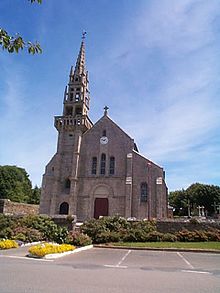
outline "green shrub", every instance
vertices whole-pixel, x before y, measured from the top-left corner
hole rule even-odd
[[[100,232],[102,233],[98,234],[94,241],[94,243],[104,243],[115,242],[119,242],[121,238],[120,237],[120,233],[116,231],[106,231],[104,232]]]
[[[147,221],[138,221],[132,222],[128,221],[124,218],[120,217],[105,217],[96,220],[92,219],[87,221],[82,225],[81,230],[84,233],[88,235],[92,238],[93,243],[105,243],[110,242],[127,241],[142,242],[146,241],[147,233],[152,232],[156,230],[156,223]]]
[[[25,242],[31,242],[40,241],[44,240],[44,236],[42,232],[38,231],[37,229],[25,227],[19,226],[15,228],[14,229],[12,235],[12,239],[19,240]]]
[[[55,224],[50,217],[46,216],[41,216],[33,215],[35,216],[30,215],[32,216],[27,216],[22,218],[20,221],[20,225],[35,229],[42,233],[43,237],[43,240],[53,241],[59,243],[65,243],[67,239],[68,233],[68,231],[66,227],[61,227]]]
[[[177,240],[177,236],[173,234],[169,233],[164,233],[162,236],[161,241],[168,242],[176,242]]]
[[[8,228],[5,228],[1,230],[0,231],[0,238],[6,239],[10,239],[12,235],[13,232],[11,228],[10,227],[6,227]]]
[[[147,233],[151,232],[156,231],[156,222],[154,221],[149,221],[141,220],[143,221],[139,221],[133,222],[131,223],[131,227],[134,229],[141,230],[146,233]]]
[[[76,246],[84,246],[92,244],[92,242],[91,238],[87,235],[78,231],[71,231],[70,233],[69,231],[68,238],[68,243],[71,244],[75,245]]]
[[[125,232],[124,235],[124,236],[122,240],[125,242],[145,242],[147,238],[148,233],[145,231],[139,228],[140,229],[136,228],[132,228]]]
[[[54,241],[58,243],[62,243],[66,242],[67,237],[68,233],[67,229],[64,227],[60,227],[54,223],[50,217],[46,216],[31,215],[27,216],[13,217],[2,215],[0,215],[0,238],[20,238],[24,239],[25,235],[25,242],[39,241],[43,240]],[[24,235],[15,236],[20,233]]]
[[[208,236],[208,241],[220,241],[220,230],[214,229],[212,229],[208,231],[205,231],[207,238]]]
[[[196,231],[189,231],[185,229],[176,233],[176,234],[178,241],[187,242],[195,242],[208,241],[208,236],[206,231],[200,231],[194,230]]]
[[[24,242],[28,242],[26,241],[26,237],[23,233],[20,233],[16,234],[14,237],[13,235],[13,240],[18,240]]]
[[[110,231],[119,232],[120,230],[127,229],[130,227],[130,223],[125,219],[120,217],[103,217],[99,219],[92,219],[85,222],[81,227],[81,231],[86,234],[90,236],[93,240],[97,237],[97,234]]]
[[[146,239],[147,242],[160,242],[162,239],[163,235],[164,234],[156,231],[154,231],[149,233],[148,232]]]
[[[10,217],[12,216],[3,215],[5,214],[0,214],[0,231],[1,231],[6,228],[11,227],[11,226],[13,222],[12,218]]]

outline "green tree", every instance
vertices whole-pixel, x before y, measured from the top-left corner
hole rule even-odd
[[[207,211],[209,215],[213,214],[214,212],[214,204],[215,202],[219,204],[220,204],[220,188],[219,186],[211,185],[207,185],[199,183],[195,183],[191,185],[186,189],[186,192],[190,194],[190,196],[194,211],[196,214],[196,209],[200,206],[204,206],[205,211]]]
[[[180,215],[178,216],[189,215],[198,215],[198,206],[203,206],[205,211],[209,216],[213,215],[216,211],[215,209],[215,205],[220,204],[220,186],[202,184],[200,183],[194,183],[185,190],[184,189],[175,191],[169,193],[169,201],[170,205],[174,207],[175,209],[174,215]]]
[[[32,185],[29,176],[25,170],[25,169],[17,167],[18,166],[0,166],[0,198],[3,199],[3,198],[18,202],[28,202],[28,199],[31,198],[32,194]]]
[[[181,190],[174,191],[169,193],[169,204],[175,209],[174,211],[174,215],[177,215],[182,216],[187,215],[187,203],[188,203],[187,199],[187,195],[185,190],[183,189]]]
[[[28,200],[28,203],[31,204],[39,204],[40,202],[41,187],[40,189],[36,184],[35,186],[32,190],[32,192],[31,196]]]
[[[16,36],[9,35],[7,31],[4,29],[0,27],[0,46],[1,48],[6,50],[10,53],[14,53],[15,52],[17,53],[25,48],[27,49],[29,53],[33,54],[42,52],[39,42],[33,43],[29,41],[25,41],[19,34],[14,35]],[[27,0],[32,3],[36,2],[40,4],[42,3],[42,0]]]

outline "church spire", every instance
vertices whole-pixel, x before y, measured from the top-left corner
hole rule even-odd
[[[86,32],[83,32],[82,35],[82,39],[80,48],[76,63],[74,72],[72,67],[70,73],[70,79],[74,74],[75,78],[77,76],[83,75],[87,76],[86,67],[85,61],[86,63],[85,56],[85,38]]]
[[[86,32],[83,32],[81,44],[75,67],[71,66],[68,84],[64,92],[63,112],[63,116],[55,119],[55,125],[58,130],[64,127],[67,127],[69,131],[71,129],[75,129],[76,127],[81,128],[84,132],[91,127],[92,123],[88,117],[90,101],[90,97],[88,76],[88,72],[86,71],[85,60],[85,36]]]

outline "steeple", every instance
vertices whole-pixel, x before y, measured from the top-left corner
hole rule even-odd
[[[82,35],[82,39],[80,48],[76,63],[75,68],[73,71],[73,66],[71,66],[70,75],[70,81],[72,81],[74,76],[76,79],[77,75],[79,77],[83,75],[85,76],[89,73],[86,70],[85,50],[85,38],[86,32],[83,32]]]
[[[63,115],[59,118],[65,122],[68,116],[68,128],[69,130],[69,126],[73,124],[73,125],[82,126],[83,130],[84,131],[91,127],[92,123],[88,117],[90,98],[89,94],[90,94],[88,87],[89,83],[88,78],[88,72],[86,71],[85,56],[85,36],[86,32],[83,32],[81,44],[80,48],[75,67],[75,69],[71,66],[69,78],[69,82],[64,92],[64,98]],[[59,131],[60,127],[59,121],[55,118],[55,126]]]

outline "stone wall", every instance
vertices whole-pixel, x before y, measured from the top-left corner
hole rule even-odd
[[[14,215],[29,215],[27,214],[35,215],[39,213],[39,206],[37,205],[21,203],[13,202],[8,199],[0,199],[0,213]]]
[[[157,221],[156,227],[157,225],[157,231],[164,233],[174,233],[179,231],[183,229],[186,229],[190,231],[201,230],[209,230],[212,228],[220,229],[220,221],[212,221],[206,220],[197,223],[188,221],[180,221],[175,220],[171,221]]]

